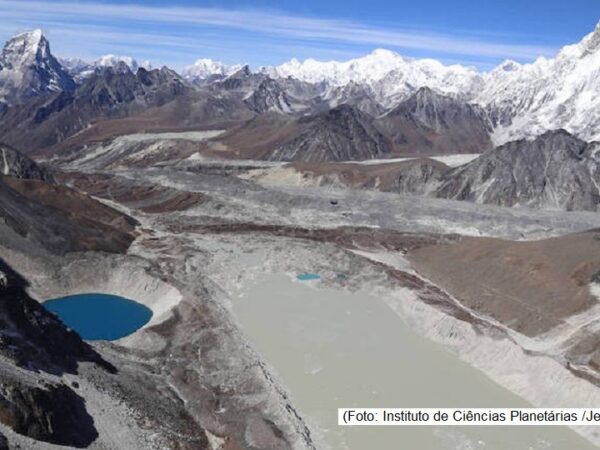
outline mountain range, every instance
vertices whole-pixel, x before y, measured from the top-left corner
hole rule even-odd
[[[199,145],[206,155],[224,158],[315,163],[460,154],[484,154],[481,158],[455,171],[434,171],[441,176],[425,176],[427,186],[411,186],[411,190],[457,199],[511,205],[523,205],[567,209],[595,209],[598,202],[596,152],[573,150],[575,141],[594,149],[593,141],[600,138],[600,98],[596,87],[600,81],[600,25],[579,43],[564,47],[554,59],[540,58],[529,65],[507,61],[488,73],[457,65],[446,66],[432,59],[413,60],[381,48],[364,57],[344,62],[291,61],[275,67],[261,67],[254,71],[247,65],[229,65],[202,58],[179,73],[167,67],[155,68],[148,62],[138,64],[134,58],[109,55],[89,63],[76,59],[58,59],[50,52],[50,44],[39,29],[10,38],[0,55],[0,136],[3,143],[30,155],[76,159],[78,152],[124,134],[161,131],[226,130],[210,144]],[[523,191],[519,186],[527,181],[536,180],[533,191]],[[554,164],[561,183],[548,182]],[[580,197],[568,194],[571,188],[584,189]],[[541,139],[553,153],[539,150]],[[556,141],[561,153],[555,153]]]
[[[388,50],[379,49],[363,57],[343,62],[321,62],[311,59],[301,62],[295,59],[275,67],[261,67],[249,74],[256,78],[270,78],[287,95],[305,103],[309,100],[333,107],[344,103],[353,105],[374,116],[388,113],[423,87],[461,102],[478,105],[486,114],[491,126],[491,137],[496,146],[514,139],[534,137],[550,129],[565,129],[583,139],[594,140],[600,138],[600,114],[595,106],[599,100],[594,88],[598,81],[600,66],[600,26],[578,43],[564,47],[554,59],[541,58],[528,65],[508,60],[489,72],[481,72],[473,68],[456,65],[447,66],[432,59],[409,59]],[[140,68],[151,70],[150,62],[139,64],[133,58],[108,55],[89,63],[76,59],[57,59],[51,54],[49,44],[40,30],[17,35],[7,42],[0,58],[0,100],[6,104],[20,103],[34,96],[73,89],[95,73],[110,69],[116,72],[136,72]],[[228,78],[237,78],[246,65],[230,65],[208,59],[200,59],[180,72],[182,79],[191,85],[200,86],[223,82]],[[281,113],[306,112],[306,108],[286,108],[284,103],[277,106]]]

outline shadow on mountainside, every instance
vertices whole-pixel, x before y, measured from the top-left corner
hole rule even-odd
[[[76,374],[79,361],[94,363],[111,373],[116,373],[116,368],[104,359],[74,331],[66,328],[59,318],[45,309],[41,304],[30,297],[26,292],[29,282],[0,258],[0,354],[12,361],[15,365],[34,371],[42,371],[56,375],[67,373]]]

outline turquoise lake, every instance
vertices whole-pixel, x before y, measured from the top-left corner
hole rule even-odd
[[[297,275],[297,279],[301,281],[306,281],[317,280],[321,279],[321,276],[317,274],[311,273],[302,273]]]
[[[48,310],[59,316],[65,325],[74,330],[85,340],[115,340],[129,335],[148,323],[152,316],[152,312],[148,307],[129,299],[115,295],[92,293],[87,294],[81,294],[52,299],[44,302],[43,306]]]

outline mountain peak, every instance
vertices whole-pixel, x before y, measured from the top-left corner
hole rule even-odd
[[[111,67],[116,68],[124,64],[133,72],[137,72],[138,65],[137,61],[133,58],[129,56],[120,56],[111,54],[107,54],[102,56],[92,64],[97,67]]]
[[[21,39],[30,43],[33,45],[38,45],[45,38],[41,29],[38,28],[33,30],[16,35],[11,39]]]
[[[246,78],[252,75],[249,65],[245,65],[241,66],[234,72],[229,75],[228,78]]]
[[[41,29],[35,29],[35,30],[22,33],[15,36],[6,42],[0,58],[4,66],[10,68],[34,63],[37,61],[41,61],[51,56],[50,51],[50,46]]]
[[[367,56],[372,56],[377,58],[388,59],[403,59],[402,56],[397,53],[387,49],[379,48],[374,50]]]
[[[229,76],[243,68],[243,65],[228,65],[221,62],[206,58],[202,58],[195,61],[195,63],[186,67],[181,74],[188,80],[203,80],[214,76],[221,77],[225,77]]]
[[[49,92],[74,89],[75,83],[65,69],[51,53],[49,43],[39,28],[34,30],[19,34],[7,41],[0,55],[0,100],[10,103],[18,102],[25,98]]]
[[[41,29],[38,28],[33,30],[21,33],[14,36],[9,40],[21,40],[29,42],[33,44],[39,44],[41,40],[45,38]]]

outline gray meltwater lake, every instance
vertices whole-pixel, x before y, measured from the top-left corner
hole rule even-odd
[[[529,407],[528,403],[490,380],[481,372],[463,362],[442,346],[417,335],[381,300],[364,293],[350,293],[345,291],[310,287],[320,281],[295,281],[282,274],[265,277],[256,284],[247,286],[243,296],[232,300],[234,313],[243,330],[289,390],[295,404],[314,432],[319,448],[362,450],[409,450],[480,449],[503,450],[557,449],[580,450],[597,448],[566,427],[502,427],[417,427],[400,426],[351,428],[337,426],[337,407]]]

